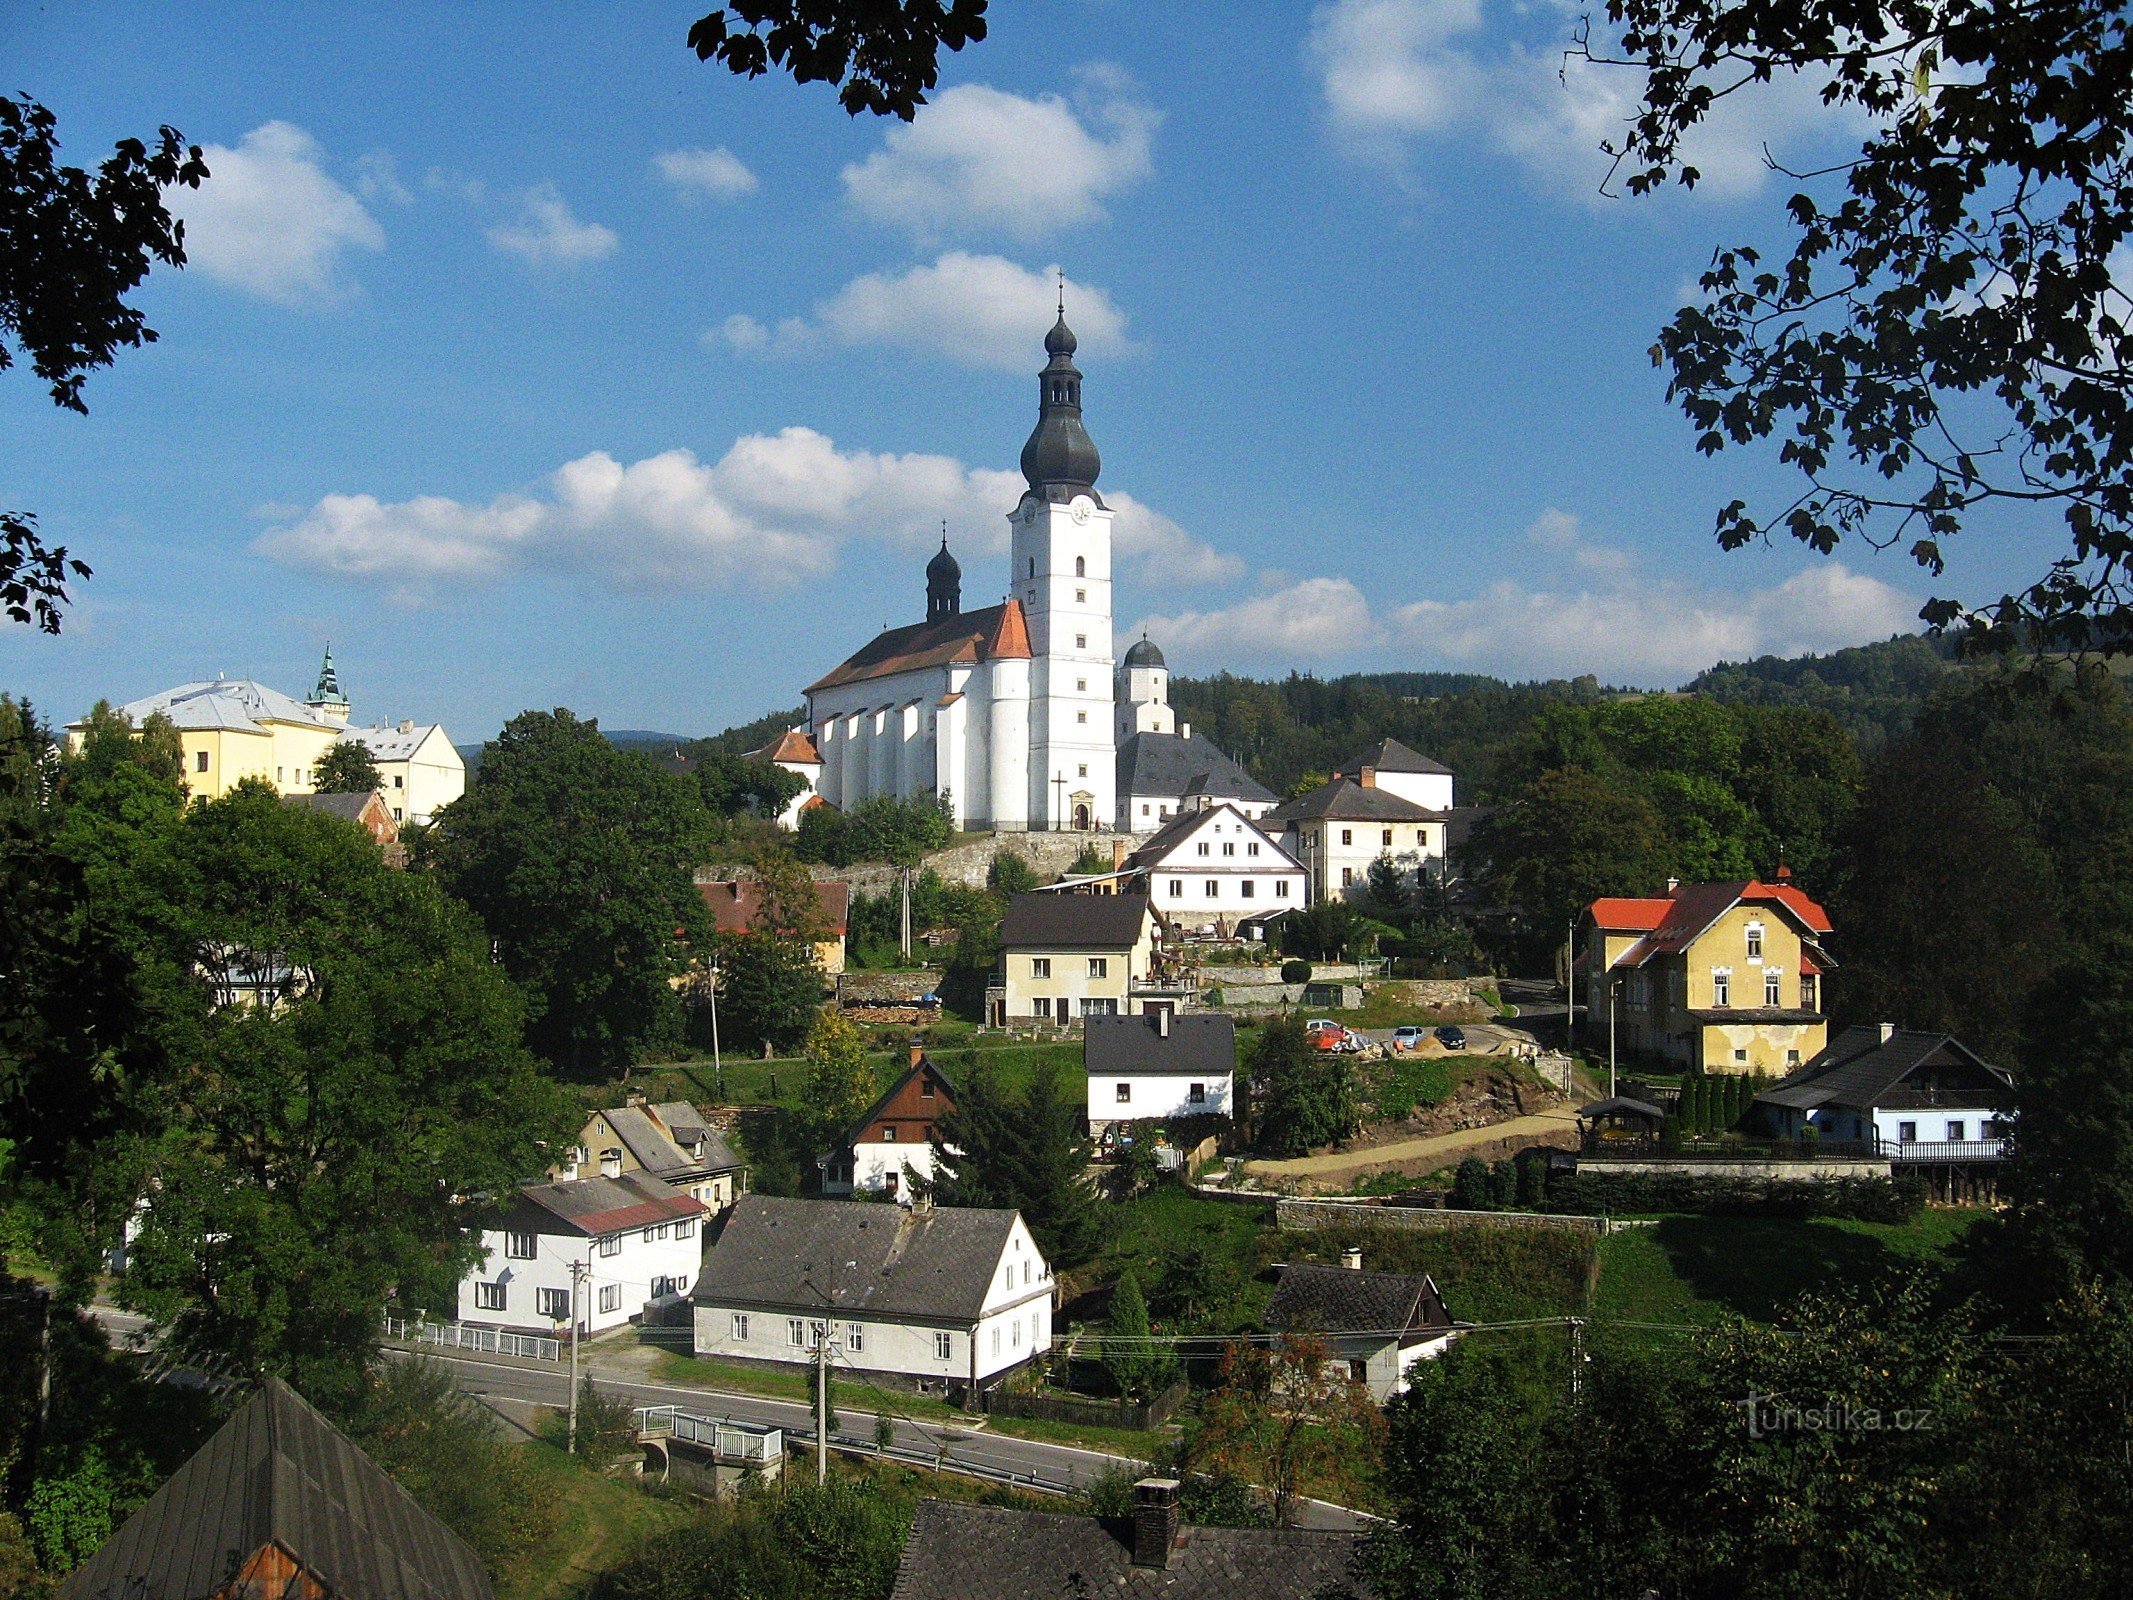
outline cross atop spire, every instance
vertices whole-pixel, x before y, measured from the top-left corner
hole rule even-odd
[[[1063,321],[1064,313],[1064,275],[1063,266],[1055,268],[1058,282],[1058,317]]]

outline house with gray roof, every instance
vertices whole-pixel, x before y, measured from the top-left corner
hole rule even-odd
[[[631,1094],[623,1106],[592,1112],[574,1145],[550,1175],[560,1181],[595,1174],[611,1178],[638,1172],[655,1178],[716,1212],[724,1210],[746,1185],[746,1165],[704,1115],[687,1102],[649,1103],[643,1095]]]
[[[1037,1023],[1067,1024],[1091,1016],[1116,1015],[1130,1009],[1137,988],[1152,977],[1160,938],[1160,924],[1147,894],[1038,891],[1014,896],[1000,926],[1001,983],[987,1005],[996,1024]]]
[[[1084,1026],[1084,1054],[1089,1124],[1092,1134],[1100,1139],[1115,1122],[1232,1115],[1236,1048],[1235,1022],[1228,1014],[1202,1013],[1175,1015],[1165,1008],[1146,1015],[1089,1019]]]
[[[694,1351],[699,1356],[797,1366],[813,1363],[818,1342],[828,1337],[833,1363],[862,1375],[928,1390],[964,1394],[992,1383],[1050,1348],[1054,1289],[1052,1272],[1018,1211],[939,1207],[921,1200],[909,1208],[858,1201],[810,1200],[749,1194],[738,1200],[705,1258],[694,1291]]]
[[[1390,737],[1378,740],[1337,769],[1334,777],[1346,777],[1364,786],[1380,789],[1428,810],[1449,812],[1454,806],[1454,776],[1451,769]]]
[[[1208,739],[1179,733],[1142,731],[1121,739],[1116,758],[1117,829],[1122,832],[1146,835],[1203,798],[1230,803],[1249,818],[1263,816],[1279,798],[1244,771],[1242,767]]]
[[[1306,897],[1306,868],[1279,840],[1279,829],[1271,831],[1234,803],[1190,796],[1184,810],[1133,851],[1124,865],[1161,917],[1172,926],[1229,935],[1245,918],[1304,905]]]
[[[58,1588],[62,1600],[203,1600],[210,1596],[326,1596],[354,1600],[493,1600],[492,1584],[473,1549],[416,1501],[284,1381],[272,1377]]]
[[[1424,872],[1441,877],[1445,870],[1450,809],[1427,807],[1384,783],[1378,769],[1362,766],[1353,775],[1343,774],[1301,797],[1283,803],[1266,814],[1265,825],[1280,829],[1285,849],[1302,864],[1309,878],[1312,900],[1359,897],[1366,890],[1371,864],[1386,857],[1411,884]]]
[[[1133,1516],[1117,1519],[929,1500],[918,1507],[891,1594],[892,1600],[1069,1600],[1110,1595],[1123,1600],[1303,1600],[1333,1592],[1368,1600],[1374,1591],[1352,1571],[1364,1535],[1358,1532],[1194,1526],[1180,1522],[1177,1480],[1147,1478],[1136,1484]]]
[[[1830,1141],[1874,1141],[1880,1153],[1897,1162],[1995,1162],[2005,1154],[2012,1121],[2013,1077],[1948,1034],[1876,1024],[1847,1027],[1797,1070],[1754,1099],[1754,1113],[1773,1133],[1793,1139],[1808,1134]]]
[[[1406,1387],[1413,1364],[1443,1354],[1457,1333],[1455,1325],[1431,1276],[1362,1270],[1361,1251],[1349,1251],[1341,1267],[1302,1263],[1284,1267],[1266,1313],[1267,1326],[1278,1333],[1318,1338],[1326,1347],[1329,1366],[1344,1366],[1353,1381],[1366,1385],[1381,1405]]]

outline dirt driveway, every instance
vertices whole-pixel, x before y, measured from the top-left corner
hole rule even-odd
[[[1246,1163],[1245,1171],[1260,1178],[1318,1178],[1370,1167],[1398,1165],[1428,1159],[1439,1165],[1450,1165],[1466,1152],[1513,1138],[1530,1137],[1540,1139],[1577,1132],[1576,1110],[1566,1106],[1479,1127],[1324,1155],[1280,1160],[1257,1160]]]

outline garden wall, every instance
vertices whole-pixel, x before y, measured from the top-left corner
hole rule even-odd
[[[1370,1226],[1414,1230],[1438,1230],[1477,1227],[1567,1228],[1584,1231],[1605,1232],[1603,1218],[1502,1211],[1476,1211],[1283,1198],[1275,1204],[1276,1227],[1284,1231],[1307,1231],[1327,1227]]]

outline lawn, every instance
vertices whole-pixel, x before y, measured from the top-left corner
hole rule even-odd
[[[679,1525],[689,1514],[685,1503],[648,1494],[634,1482],[593,1474],[550,1444],[531,1441],[523,1447],[536,1474],[555,1497],[558,1515],[549,1536],[495,1574],[498,1600],[559,1600],[579,1593],[591,1577],[611,1567],[650,1533]]]
[[[681,1099],[708,1104],[769,1105],[797,1108],[808,1068],[803,1057],[780,1057],[767,1060],[730,1056],[724,1060],[722,1079],[709,1060],[647,1064],[634,1070],[629,1086],[655,1101]],[[1040,1064],[1049,1063],[1061,1070],[1062,1084],[1077,1102],[1085,1092],[1080,1042],[1010,1042],[1000,1039],[979,1040],[964,1029],[950,1030],[950,1037],[936,1045],[929,1030],[921,1030],[928,1038],[928,1056],[954,1081],[984,1059],[1010,1089],[1019,1090]],[[907,1047],[869,1052],[869,1061],[884,1091],[908,1065]],[[607,1105],[618,1097],[615,1085],[586,1089],[588,1104]]]
[[[1933,1208],[1905,1224],[1877,1224],[1844,1220],[1675,1215],[1609,1235],[1600,1245],[1600,1271],[1592,1308],[1595,1319],[1710,1326],[1733,1314],[1758,1322],[1774,1322],[1806,1295],[1884,1278],[1907,1263],[1933,1260],[1948,1251],[1985,1212],[1973,1209]]]

